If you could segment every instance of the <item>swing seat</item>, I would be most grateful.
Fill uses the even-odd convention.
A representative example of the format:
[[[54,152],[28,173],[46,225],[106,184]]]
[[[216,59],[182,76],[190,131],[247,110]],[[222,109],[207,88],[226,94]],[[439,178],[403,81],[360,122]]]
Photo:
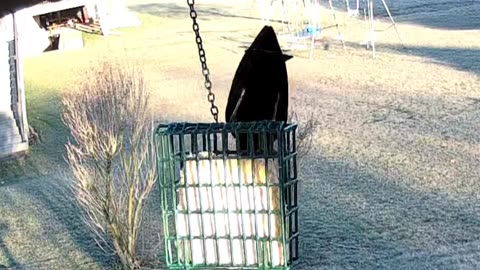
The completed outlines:
[[[227,267],[231,269],[290,269],[298,259],[298,218],[295,125],[268,121],[251,123],[204,124],[186,123],[175,123],[159,126],[156,133],[160,185],[166,261],[169,269],[223,269]],[[261,151],[253,151],[254,142],[249,141],[246,151],[240,152],[234,136],[238,138],[238,134],[247,134],[252,141],[255,133],[263,146]],[[265,148],[268,136],[276,136],[275,149]]]

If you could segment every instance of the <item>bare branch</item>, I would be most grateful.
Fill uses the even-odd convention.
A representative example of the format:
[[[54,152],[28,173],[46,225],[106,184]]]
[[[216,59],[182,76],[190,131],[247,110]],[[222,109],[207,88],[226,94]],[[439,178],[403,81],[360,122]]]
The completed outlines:
[[[296,112],[292,112],[289,116],[289,122],[294,122],[298,123],[298,130],[296,135],[297,148],[298,158],[300,163],[302,163],[302,160],[309,154],[312,149],[313,141],[316,129],[319,124],[319,121],[316,116],[312,113],[305,119],[299,119],[299,118]]]
[[[94,65],[94,69],[86,72],[85,78],[92,78],[80,85],[79,89],[64,96],[63,101],[64,108],[63,121],[70,130],[72,139],[66,146],[67,151],[66,158],[74,176],[72,187],[79,204],[85,211],[85,219],[90,228],[94,231],[99,244],[103,249],[102,243],[115,251],[125,269],[134,269],[137,259],[135,253],[138,233],[145,201],[155,184],[155,165],[152,122],[149,113],[149,93],[146,88],[141,68],[114,61],[104,61]]]

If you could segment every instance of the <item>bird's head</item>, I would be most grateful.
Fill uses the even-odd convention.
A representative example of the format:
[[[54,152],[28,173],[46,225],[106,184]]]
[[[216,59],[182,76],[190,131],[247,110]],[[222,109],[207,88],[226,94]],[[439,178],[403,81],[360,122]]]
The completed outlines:
[[[251,45],[247,50],[247,52],[250,51],[268,54],[281,55],[285,62],[289,60],[294,56],[283,54],[281,49],[276,35],[273,29],[273,27],[269,26],[264,26]]]

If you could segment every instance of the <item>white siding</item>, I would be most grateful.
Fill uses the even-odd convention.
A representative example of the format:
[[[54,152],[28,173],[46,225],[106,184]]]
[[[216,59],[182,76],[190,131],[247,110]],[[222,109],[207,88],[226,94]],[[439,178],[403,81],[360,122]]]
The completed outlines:
[[[10,67],[8,59],[9,43],[3,40],[0,44],[0,113],[4,114],[7,113],[11,113],[10,107],[11,103],[11,93],[10,89],[11,85],[10,78]]]
[[[19,127],[23,124],[23,120],[19,118],[23,116],[22,108],[17,106],[17,101],[23,102],[22,97],[18,95],[18,85],[23,86],[23,82],[17,85],[15,50],[13,24],[13,15],[8,15],[0,18],[0,159],[6,156],[25,150],[28,146],[28,142],[22,140]]]

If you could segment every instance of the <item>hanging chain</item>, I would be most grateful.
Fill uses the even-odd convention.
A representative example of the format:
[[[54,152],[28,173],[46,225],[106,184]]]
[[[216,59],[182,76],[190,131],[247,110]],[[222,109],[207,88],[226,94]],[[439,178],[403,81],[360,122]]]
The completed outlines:
[[[212,91],[212,83],[210,80],[210,73],[207,65],[205,52],[203,46],[202,39],[200,35],[199,28],[197,21],[197,13],[194,6],[195,4],[195,0],[186,0],[190,8],[190,16],[193,21],[193,30],[195,34],[196,38],[196,43],[198,47],[199,56],[201,64],[202,69],[202,73],[205,79],[204,85],[208,92],[207,99],[209,103],[210,101],[211,106],[210,111],[215,121],[218,123],[218,108],[215,104],[215,95]]]

